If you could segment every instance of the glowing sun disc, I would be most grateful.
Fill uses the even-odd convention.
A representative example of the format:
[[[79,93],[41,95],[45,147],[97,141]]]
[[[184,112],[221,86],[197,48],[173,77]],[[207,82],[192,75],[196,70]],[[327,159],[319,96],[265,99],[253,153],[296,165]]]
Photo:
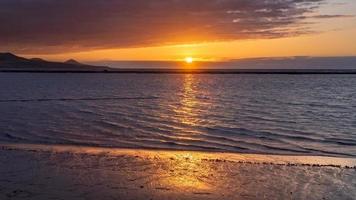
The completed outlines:
[[[186,63],[193,63],[193,61],[194,61],[192,57],[186,57],[185,60]]]

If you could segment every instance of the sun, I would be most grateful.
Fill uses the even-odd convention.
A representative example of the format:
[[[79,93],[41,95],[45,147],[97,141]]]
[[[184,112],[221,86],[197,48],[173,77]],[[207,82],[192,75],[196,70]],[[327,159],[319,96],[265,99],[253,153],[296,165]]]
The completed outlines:
[[[192,63],[193,63],[194,59],[191,57],[186,57],[185,60],[185,62],[189,64]]]

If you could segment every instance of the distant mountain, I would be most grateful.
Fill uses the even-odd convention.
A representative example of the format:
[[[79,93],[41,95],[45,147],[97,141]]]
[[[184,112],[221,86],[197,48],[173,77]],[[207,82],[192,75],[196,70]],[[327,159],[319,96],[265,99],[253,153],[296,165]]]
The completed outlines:
[[[46,61],[40,58],[31,58],[31,60],[36,61]]]
[[[72,59],[65,62],[52,62],[44,60],[40,58],[36,58],[28,59],[21,57],[15,55],[11,53],[0,53],[0,71],[107,71],[111,69],[107,67],[97,66],[82,64]]]
[[[70,59],[64,62],[64,63],[68,64],[79,65],[85,65],[73,59]]]

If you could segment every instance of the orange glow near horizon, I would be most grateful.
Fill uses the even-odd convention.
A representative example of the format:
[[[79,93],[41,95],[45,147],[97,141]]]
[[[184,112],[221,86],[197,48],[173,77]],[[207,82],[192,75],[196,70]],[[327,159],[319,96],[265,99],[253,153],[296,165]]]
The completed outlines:
[[[29,58],[38,57],[55,61],[63,61],[71,58],[82,62],[119,60],[134,61],[187,61],[187,58],[193,58],[192,62],[197,61],[221,61],[233,59],[260,57],[277,57],[300,56],[356,56],[356,46],[351,44],[356,43],[354,36],[356,33],[356,28],[346,30],[334,31],[294,37],[274,39],[257,39],[229,41],[213,42],[194,44],[163,46],[119,49],[107,49],[69,53],[53,54],[43,54],[21,55]]]

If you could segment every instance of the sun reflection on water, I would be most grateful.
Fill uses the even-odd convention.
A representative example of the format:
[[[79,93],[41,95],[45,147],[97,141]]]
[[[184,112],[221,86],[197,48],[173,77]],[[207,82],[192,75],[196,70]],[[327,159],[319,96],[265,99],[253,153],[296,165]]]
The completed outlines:
[[[181,153],[174,153],[170,154],[170,158],[165,160],[164,169],[157,169],[157,174],[159,174],[159,181],[162,187],[174,188],[176,190],[182,190],[186,191],[190,190],[196,192],[209,192],[214,189],[210,181],[213,173],[211,166],[203,163],[202,161],[202,157],[195,153],[189,152]],[[204,121],[203,116],[205,103],[197,97],[202,96],[206,96],[208,91],[202,89],[199,85],[199,77],[195,74],[184,74],[182,78],[182,83],[177,106],[173,110],[176,116],[175,120],[181,124],[181,132],[177,131],[175,136],[178,140],[182,139],[180,142],[184,143],[183,140],[199,141],[199,134],[201,133],[194,128],[199,125]]]
[[[182,92],[181,97],[179,100],[180,106],[178,107],[174,110],[177,115],[178,115],[177,118],[181,123],[189,125],[196,125],[199,120],[199,116],[197,112],[197,107],[199,103],[196,98],[195,98],[197,94],[194,76],[193,74],[185,74],[183,78]]]

